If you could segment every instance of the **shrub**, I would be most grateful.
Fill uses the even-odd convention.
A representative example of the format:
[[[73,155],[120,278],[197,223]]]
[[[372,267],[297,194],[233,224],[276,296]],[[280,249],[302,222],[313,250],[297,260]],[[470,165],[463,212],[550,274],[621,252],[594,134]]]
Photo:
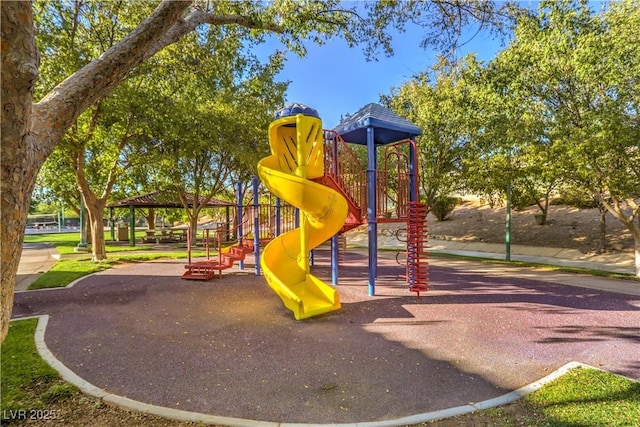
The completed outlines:
[[[512,194],[511,203],[512,208],[517,211],[522,211],[527,209],[527,208],[536,204],[536,199],[529,194],[513,190]]]
[[[448,196],[439,196],[432,204],[430,207],[430,212],[440,221],[444,221],[451,218],[450,216],[457,205],[459,204],[460,200],[459,198]]]
[[[597,208],[597,195],[584,189],[571,186],[565,186],[559,190],[557,196],[552,200],[552,204],[559,205],[565,205],[581,209],[586,209]]]

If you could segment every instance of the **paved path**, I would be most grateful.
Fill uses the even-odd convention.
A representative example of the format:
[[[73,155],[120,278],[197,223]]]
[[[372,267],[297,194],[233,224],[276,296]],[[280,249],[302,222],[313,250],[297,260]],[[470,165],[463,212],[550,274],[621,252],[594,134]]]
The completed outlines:
[[[95,274],[66,289],[16,293],[14,316],[50,315],[44,341],[55,357],[82,378],[107,392],[158,406],[234,418],[275,422],[302,423],[350,423],[396,419],[491,399],[539,379],[568,362],[579,361],[640,380],[640,290],[636,282],[589,278],[598,287],[625,290],[627,294],[586,288],[587,276],[546,273],[540,270],[445,259],[432,259],[430,274],[432,290],[419,300],[407,291],[405,283],[395,279],[405,271],[381,251],[377,297],[367,297],[367,263],[365,250],[349,251],[338,288],[344,308],[328,315],[297,322],[248,264],[245,272],[227,272],[222,279],[205,283],[180,280],[184,261],[169,261],[130,265]],[[329,277],[328,259],[318,250],[315,271],[322,277]]]
[[[43,273],[50,269],[60,257],[56,249],[50,245],[45,243],[24,243],[22,255],[18,268],[16,279],[16,291],[25,290]]]
[[[511,260],[570,267],[578,267],[611,272],[631,274],[635,274],[635,263],[633,252],[615,252],[600,254],[586,254],[574,249],[547,247],[537,247],[522,245],[511,245]],[[505,244],[498,244],[468,241],[444,240],[431,239],[428,243],[430,253],[443,253],[482,258],[505,260],[506,249]],[[382,249],[402,250],[405,245],[393,234],[381,234],[378,239],[378,247]],[[368,247],[368,236],[364,233],[348,234],[348,243],[357,246]]]

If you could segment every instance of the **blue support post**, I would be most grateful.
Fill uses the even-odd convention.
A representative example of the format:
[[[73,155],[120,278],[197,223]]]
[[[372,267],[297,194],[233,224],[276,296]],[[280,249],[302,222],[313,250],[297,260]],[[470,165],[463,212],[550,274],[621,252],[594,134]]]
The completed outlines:
[[[411,137],[411,142],[409,145],[409,183],[410,187],[409,192],[409,200],[413,202],[419,202],[419,198],[417,182],[417,177],[416,170],[417,172],[416,157],[416,149],[414,140]]]
[[[368,154],[367,171],[367,208],[368,230],[369,252],[369,273],[368,292],[369,296],[375,296],[375,280],[377,276],[377,211],[376,207],[377,203],[376,196],[376,152],[374,134],[374,127],[367,127],[367,150]]]
[[[278,236],[281,234],[281,202],[280,198],[276,198],[276,228],[275,235]]]
[[[261,276],[260,265],[260,232],[259,209],[258,193],[259,189],[259,181],[257,176],[253,176],[253,191],[254,223],[254,245],[255,267],[255,276]]]
[[[339,243],[338,234],[335,234],[331,240],[331,260],[332,282],[333,286],[338,284],[339,256]],[[334,174],[338,175],[338,140],[334,137],[332,142],[333,160],[333,164],[332,166]]]
[[[338,279],[339,255],[338,250],[339,252],[339,247],[338,234],[335,234],[331,240],[331,263],[332,285],[338,285]]]
[[[239,244],[242,244],[243,226],[242,227],[243,219],[242,192],[242,183],[238,181],[237,188],[237,239]],[[244,261],[240,259],[239,264],[239,270],[244,270]]]

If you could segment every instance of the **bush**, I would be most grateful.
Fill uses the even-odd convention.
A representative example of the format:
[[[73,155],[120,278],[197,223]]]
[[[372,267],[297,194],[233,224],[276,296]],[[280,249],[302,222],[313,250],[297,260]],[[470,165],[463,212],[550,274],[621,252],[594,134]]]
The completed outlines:
[[[459,198],[448,196],[440,196],[434,201],[430,207],[430,212],[440,221],[444,221],[451,218],[450,216],[457,205],[459,204],[460,200]]]
[[[564,191],[559,198],[554,199],[553,204],[565,205],[576,208],[581,209],[590,209],[598,207],[596,201],[593,197],[589,197],[585,195],[570,191]]]
[[[530,195],[526,193],[519,192],[514,190],[512,193],[511,202],[512,209],[518,211],[522,211],[527,209],[527,208],[536,204],[536,199]]]

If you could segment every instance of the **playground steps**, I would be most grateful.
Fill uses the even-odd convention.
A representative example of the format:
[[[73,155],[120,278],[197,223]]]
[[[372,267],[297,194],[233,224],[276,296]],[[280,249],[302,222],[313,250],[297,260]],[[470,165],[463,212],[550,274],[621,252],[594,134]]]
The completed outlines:
[[[199,280],[206,281],[214,278],[217,270],[211,266],[207,265],[206,261],[195,263],[184,265],[187,270],[182,276],[182,279],[189,280]]]
[[[204,260],[188,264],[184,266],[187,271],[182,275],[182,279],[189,280],[201,280],[206,281],[215,277],[216,271],[221,278],[221,272],[232,267],[236,261],[241,261],[245,259],[246,254],[254,251],[253,242],[246,241],[239,245],[229,247],[222,250],[217,259]]]

